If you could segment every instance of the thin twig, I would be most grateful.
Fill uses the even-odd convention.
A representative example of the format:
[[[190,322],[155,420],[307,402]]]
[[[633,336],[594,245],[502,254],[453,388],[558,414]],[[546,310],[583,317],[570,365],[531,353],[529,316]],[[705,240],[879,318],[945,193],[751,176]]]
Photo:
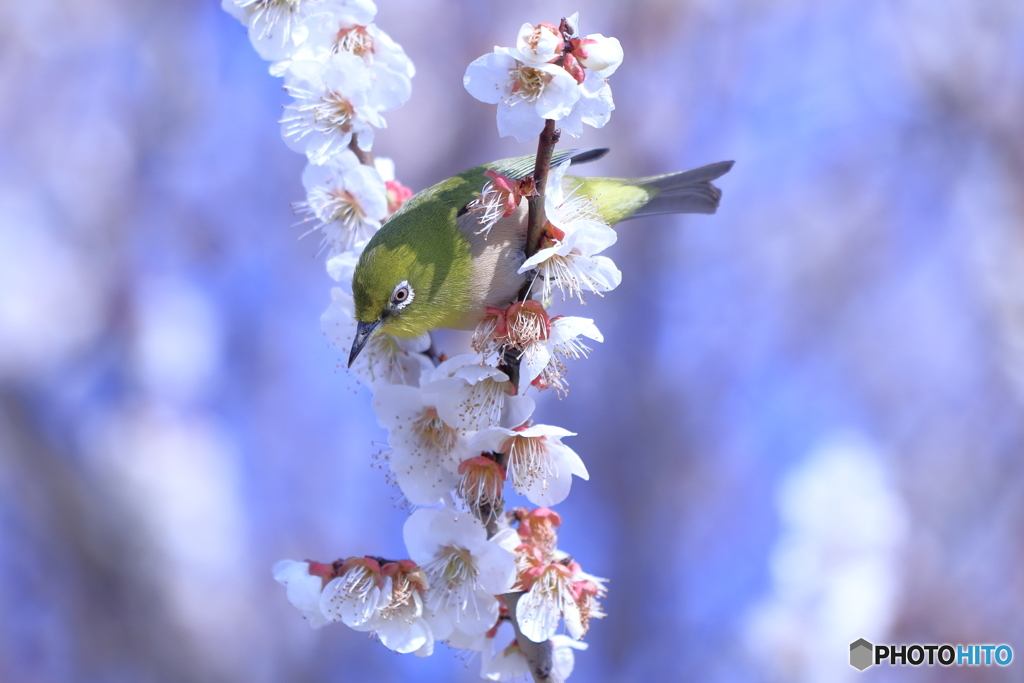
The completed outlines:
[[[348,147],[357,157],[360,163],[367,166],[374,167],[374,158],[371,152],[365,151],[359,148],[358,144],[357,135],[353,134]]]
[[[525,250],[525,258],[530,258],[540,249],[547,222],[545,212],[545,191],[553,152],[560,136],[560,131],[555,128],[555,121],[548,119],[540,136],[533,175],[535,193],[527,198],[528,206],[527,235]],[[505,349],[499,367],[509,377],[513,387],[518,387],[520,371],[521,352],[514,349]],[[528,277],[516,298],[520,301],[525,301],[529,298],[534,279]]]
[[[546,221],[544,199],[547,180],[554,148],[560,137],[560,132],[555,127],[555,120],[548,119],[540,136],[533,177],[535,188],[535,194],[528,198],[529,215],[526,248],[526,258],[530,258],[539,250]]]

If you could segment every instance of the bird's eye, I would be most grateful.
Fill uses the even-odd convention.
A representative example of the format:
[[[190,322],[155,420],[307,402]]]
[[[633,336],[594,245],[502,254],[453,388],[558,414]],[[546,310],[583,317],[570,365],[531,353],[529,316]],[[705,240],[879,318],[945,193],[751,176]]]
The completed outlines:
[[[414,297],[414,293],[412,289],[405,280],[396,286],[391,297],[391,303],[395,308],[400,309],[409,304]]]

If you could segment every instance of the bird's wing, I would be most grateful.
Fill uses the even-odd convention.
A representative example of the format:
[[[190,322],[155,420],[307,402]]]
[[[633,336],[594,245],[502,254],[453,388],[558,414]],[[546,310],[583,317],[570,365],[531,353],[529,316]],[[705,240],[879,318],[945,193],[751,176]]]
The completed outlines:
[[[521,180],[533,173],[536,161],[534,155],[496,161],[486,165],[490,169],[495,171],[513,180]],[[552,157],[551,166],[556,166],[569,159],[573,165],[589,162],[599,159],[606,155],[609,150],[605,148],[594,148],[592,149],[572,149],[555,152]]]

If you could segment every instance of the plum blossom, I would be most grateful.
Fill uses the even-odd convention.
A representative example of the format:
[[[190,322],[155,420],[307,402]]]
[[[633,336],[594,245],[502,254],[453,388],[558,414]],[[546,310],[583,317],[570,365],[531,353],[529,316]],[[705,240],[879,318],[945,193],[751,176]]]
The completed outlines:
[[[493,170],[484,171],[484,176],[489,179],[483,187],[480,194],[467,205],[467,211],[477,217],[477,222],[482,226],[476,234],[488,234],[491,228],[501,219],[511,216],[517,209],[524,195],[520,183],[505,176]],[[531,179],[529,187],[533,187]]]
[[[458,474],[462,477],[456,488],[457,495],[462,499],[473,513],[486,523],[496,518],[499,512],[506,475],[504,468],[491,457],[482,455],[468,458],[459,465]]]
[[[392,179],[385,181],[388,211],[388,216],[394,213],[400,208],[410,199],[416,194],[409,188],[405,186],[398,180]]]
[[[569,19],[571,29],[567,67],[571,69],[574,62],[583,70],[575,73],[580,89],[580,97],[573,109],[560,123],[561,132],[577,137],[581,136],[583,124],[598,128],[604,127],[615,107],[610,86],[606,80],[617,70],[623,59],[623,51],[618,39],[600,34],[591,34],[581,38],[577,37],[578,14]]]
[[[422,570],[411,560],[385,561],[371,557],[353,557],[328,564],[282,560],[274,568],[275,579],[287,586],[289,601],[302,611],[314,629],[333,621],[340,621],[357,631],[369,631],[375,633],[386,647],[401,653],[415,652],[424,656],[432,652],[433,638],[430,628],[423,618],[422,593],[427,589],[427,580]]]
[[[458,466],[469,454],[467,441],[461,432],[438,415],[436,387],[429,385],[423,388],[395,385],[377,387],[372,403],[381,425],[389,430],[389,444],[393,451],[389,457],[390,468],[406,498],[414,505],[432,505],[443,499],[459,483]]]
[[[552,169],[545,198],[545,212],[548,222],[543,247],[520,267],[520,274],[534,268],[541,274],[543,281],[542,299],[549,300],[552,287],[557,286],[564,293],[582,300],[584,288],[599,294],[614,288],[621,282],[621,274],[609,258],[594,255],[615,243],[618,235],[601,219],[595,200],[585,195],[576,193],[576,188],[567,189],[568,181],[564,176],[570,162],[566,161]]]
[[[600,295],[617,287],[621,282],[621,273],[611,259],[597,254],[615,242],[615,232],[608,228],[604,230],[581,229],[567,235],[559,230],[550,243],[524,262],[520,269],[520,274],[534,268],[541,277],[541,298],[546,301],[550,300],[554,287],[558,288],[564,299],[566,294],[583,302],[583,297],[588,291]]]
[[[600,78],[607,78],[611,76],[622,62],[624,54],[620,43],[616,38],[606,37],[601,34],[590,34],[582,38],[579,37],[579,12],[567,18],[565,24],[569,39],[568,51],[572,53],[584,68],[594,71]]]
[[[491,365],[485,363],[482,354],[460,354],[444,361],[430,373],[431,385],[439,394],[436,400],[438,413],[444,421],[466,434],[494,425],[502,424],[517,426],[525,422],[535,408],[535,402],[527,397],[510,395],[513,389],[506,374]]]
[[[568,115],[581,95],[577,82],[564,68],[553,64],[528,65],[517,59],[520,51],[510,48],[495,47],[494,52],[480,57],[469,65],[464,77],[464,86],[474,98],[490,104],[498,104],[497,119],[499,133],[502,137],[514,136],[518,142],[526,142],[540,135],[546,119],[558,120]]]
[[[371,82],[362,59],[348,53],[337,53],[323,61],[292,62],[285,77],[285,88],[296,100],[285,107],[286,114],[282,120],[282,134],[287,144],[295,151],[306,154],[313,164],[324,164],[332,156],[345,150],[355,135],[360,149],[367,151],[372,147],[375,128],[384,128],[386,123],[370,100]]]
[[[517,39],[518,59],[531,66],[540,66],[553,61],[562,55],[564,47],[564,42],[558,27],[546,22],[535,25],[526,22],[521,26]]]
[[[284,75],[293,62],[308,61],[325,61],[335,54],[346,53],[360,58],[364,63],[370,83],[369,99],[372,106],[379,111],[388,111],[404,104],[411,96],[411,79],[415,74],[415,68],[401,46],[377,26],[353,15],[322,13],[308,17],[300,28],[308,33],[308,37],[294,52],[290,59],[284,59],[271,66],[271,74]]]
[[[589,35],[581,39],[577,38],[572,39],[573,53],[582,65],[601,79],[610,77],[622,62],[624,55],[620,42],[615,37],[606,37],[599,33]]]
[[[516,607],[516,617],[523,635],[535,642],[543,642],[553,637],[558,627],[560,618],[564,618],[566,629],[573,639],[578,640],[588,631],[590,619],[605,617],[597,598],[606,594],[604,579],[597,578],[583,572],[578,563],[565,560],[547,563],[534,563],[524,572],[520,572],[520,585],[526,592],[520,598]]]
[[[519,394],[532,384],[542,389],[552,387],[562,394],[567,392],[563,378],[566,371],[564,360],[585,357],[590,350],[578,337],[585,336],[596,341],[603,341],[603,337],[591,319],[569,316],[550,318],[540,302],[533,300],[513,303],[504,310],[489,308],[474,332],[473,347],[487,358],[510,351],[518,351],[521,358],[519,384]]]
[[[541,388],[554,387],[558,392],[563,394],[567,391],[563,377],[566,371],[564,359],[576,360],[587,355],[591,349],[580,340],[581,335],[602,343],[604,337],[597,328],[592,319],[570,316],[558,316],[550,320],[549,332],[546,338],[531,345],[525,350],[520,377],[520,390],[524,390],[530,383]]]
[[[250,40],[258,53],[266,60],[275,61],[287,58],[309,39],[309,31],[303,24],[308,17],[315,14],[338,14],[350,17],[356,22],[366,24],[371,22],[376,12],[376,7],[372,0],[222,0],[222,8],[248,27]]]
[[[550,300],[552,289],[557,286],[562,294],[582,301],[585,291],[601,294],[617,287],[621,280],[621,273],[609,258],[596,255],[616,242],[618,236],[600,217],[596,204],[592,198],[575,193],[575,187],[566,192],[567,181],[564,176],[570,162],[566,161],[552,169],[545,198],[545,214],[549,223],[542,248],[523,263],[518,272],[523,273],[535,268],[541,276],[542,284],[541,298],[546,301]]]
[[[470,450],[475,451],[488,451],[505,453],[508,457],[506,471],[514,489],[536,505],[547,506],[561,503],[569,494],[573,474],[584,479],[590,478],[586,467],[575,451],[561,443],[561,438],[576,434],[559,427],[547,425],[533,425],[509,429],[492,427],[478,433],[470,442]]]
[[[331,621],[340,621],[352,628],[359,628],[371,618],[377,610],[389,604],[392,598],[392,590],[391,579],[383,575],[380,564],[372,557],[353,557],[347,559],[332,571],[333,576],[324,587],[320,599],[320,611]]]
[[[306,215],[306,221],[315,221],[314,229],[320,230],[331,256],[364,244],[380,226],[388,211],[388,199],[385,185],[375,168],[361,164],[354,153],[346,149],[332,156],[322,165],[309,163],[303,173],[302,181],[307,193],[307,201],[295,205],[296,210]]]
[[[371,387],[393,384],[419,385],[421,375],[434,368],[424,353],[430,347],[430,337],[426,335],[413,339],[400,339],[384,333],[378,333],[371,337],[349,370],[359,379]],[[352,295],[335,286],[331,291],[331,303],[321,316],[321,329],[335,347],[347,355],[351,349],[357,326]],[[333,263],[339,270],[345,268],[345,260],[340,260]]]
[[[579,88],[579,96],[572,111],[561,120],[559,126],[562,132],[577,138],[581,136],[583,131],[583,124],[596,128],[602,128],[610,119],[611,113],[615,108],[610,85],[592,71],[587,71],[584,79]]]
[[[428,587],[426,574],[415,562],[408,560],[386,563],[381,569],[390,599],[386,604],[381,604],[361,625],[352,627],[356,630],[373,632],[387,648],[399,653],[414,653],[418,656],[428,656],[432,654],[435,637],[430,626],[424,616],[424,605],[423,596]]]
[[[558,539],[556,530],[561,524],[561,516],[549,508],[544,507],[531,510],[520,508],[513,511],[515,517],[518,522],[517,530],[522,543],[540,552],[538,562],[547,561],[552,561],[556,556]],[[523,566],[523,571],[529,567]],[[521,559],[517,556],[517,562]]]
[[[285,586],[288,600],[291,604],[302,612],[304,617],[314,629],[320,628],[331,621],[320,609],[320,603],[323,586],[323,581],[321,577],[310,574],[310,563],[291,560],[282,560],[273,566],[273,575],[276,581]]]
[[[497,681],[507,681],[530,675],[529,664],[514,639],[506,647],[498,649],[498,638],[491,638],[481,663],[481,677],[486,680]],[[575,659],[573,650],[586,650],[589,644],[574,640],[568,636],[557,634],[550,639],[552,644],[552,680],[566,681],[574,669]]]
[[[480,353],[488,360],[500,355],[507,349],[522,352],[532,345],[546,340],[550,332],[550,319],[541,302],[530,300],[523,302],[515,302],[505,309],[487,308],[485,315],[475,330],[472,342],[473,348]]]
[[[496,624],[499,614],[498,595],[511,591],[516,575],[514,554],[511,549],[517,541],[515,532],[507,529],[488,539],[484,525],[469,514],[458,515],[450,509],[417,509],[405,524],[403,534],[410,557],[423,568],[430,586],[425,595],[425,616],[437,639],[446,639],[455,630],[467,635],[483,634]]]
[[[543,129],[546,119],[558,121],[561,131],[578,138],[584,124],[599,128],[606,124],[614,108],[612,93],[606,79],[616,71],[623,58],[622,46],[617,39],[597,34],[577,37],[577,14],[557,28],[550,24],[523,24],[517,37],[516,48],[495,47],[494,52],[479,58],[470,64],[464,77],[464,87],[478,100],[499,105],[497,115],[499,134],[503,136],[513,135],[520,143],[536,138]]]

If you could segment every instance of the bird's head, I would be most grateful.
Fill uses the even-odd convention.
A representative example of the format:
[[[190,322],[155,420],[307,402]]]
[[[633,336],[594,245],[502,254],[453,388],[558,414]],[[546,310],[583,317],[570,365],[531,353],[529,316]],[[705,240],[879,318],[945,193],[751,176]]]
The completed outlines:
[[[393,246],[379,243],[375,245],[371,243],[361,257],[355,270],[352,283],[357,325],[357,329],[349,359],[351,365],[373,334],[383,332],[399,338],[415,338],[431,329],[429,312],[432,295],[432,266],[423,262],[408,244],[400,243]]]

